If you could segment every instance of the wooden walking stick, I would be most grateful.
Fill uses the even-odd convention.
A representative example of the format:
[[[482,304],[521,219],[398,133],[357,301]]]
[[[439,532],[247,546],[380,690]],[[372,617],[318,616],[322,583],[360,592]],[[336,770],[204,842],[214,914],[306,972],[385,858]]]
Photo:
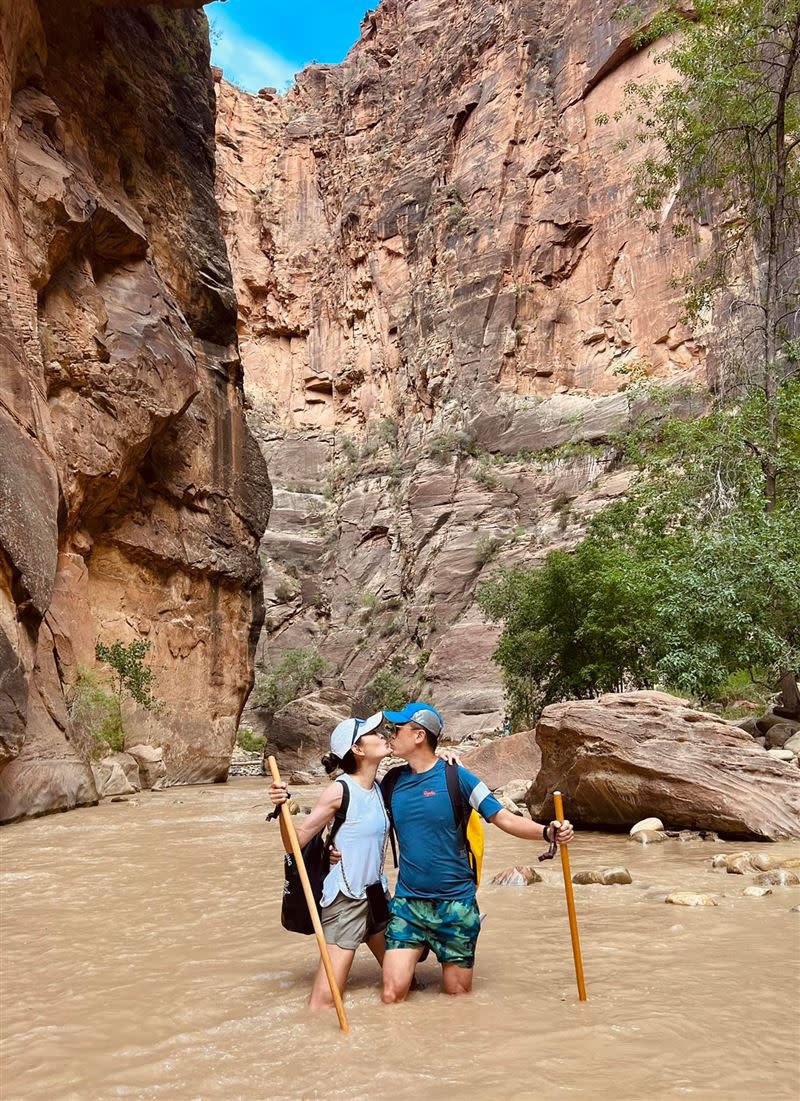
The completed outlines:
[[[561,856],[573,954],[575,967],[576,977],[580,1001],[587,1001],[581,953],[574,898],[567,844],[563,844],[559,846]],[[565,819],[562,798],[560,791],[553,792],[556,819],[562,823]]]
[[[342,1000],[335,978],[316,903],[303,859],[302,852],[287,801],[281,804],[280,811],[288,833],[293,854],[301,881],[317,941],[322,962],[329,984],[340,1027],[343,1032],[348,1033],[349,1027]],[[282,783],[276,760],[271,754],[268,758],[268,763],[273,780],[277,784]]]

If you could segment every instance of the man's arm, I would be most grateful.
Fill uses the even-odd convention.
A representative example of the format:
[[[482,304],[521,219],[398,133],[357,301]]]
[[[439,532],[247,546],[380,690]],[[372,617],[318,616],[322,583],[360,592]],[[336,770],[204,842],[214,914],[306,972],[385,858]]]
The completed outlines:
[[[544,840],[545,825],[524,818],[514,814],[506,809],[502,809],[488,819],[488,820],[507,834],[524,839],[538,841]],[[558,844],[568,843],[574,837],[574,832],[570,823],[565,820],[557,831],[556,840]]]

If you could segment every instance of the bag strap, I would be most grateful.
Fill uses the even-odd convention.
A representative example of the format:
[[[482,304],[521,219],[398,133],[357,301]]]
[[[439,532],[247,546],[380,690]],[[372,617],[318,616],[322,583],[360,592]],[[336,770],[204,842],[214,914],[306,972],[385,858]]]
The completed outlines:
[[[471,804],[467,810],[460,785],[457,765],[445,761],[447,788],[453,810],[457,830],[461,834],[467,853],[468,861],[473,878],[477,883],[477,870],[476,861],[468,837],[468,822],[472,809]]]
[[[342,789],[342,798],[340,806],[336,811],[328,834],[325,843],[325,847],[329,849],[332,845],[339,828],[343,825],[346,820],[350,798],[350,792],[348,784],[340,776],[336,782],[339,783]]]
[[[391,806],[393,792],[404,766],[399,764],[388,771],[381,782],[380,786],[389,823],[389,836],[394,866],[398,868],[398,862],[396,838],[396,834]]]

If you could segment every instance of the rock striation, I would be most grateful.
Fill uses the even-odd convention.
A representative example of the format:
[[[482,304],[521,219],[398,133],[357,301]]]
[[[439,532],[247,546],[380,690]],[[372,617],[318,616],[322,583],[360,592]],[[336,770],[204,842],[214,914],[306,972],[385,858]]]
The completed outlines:
[[[268,88],[249,96],[217,77],[217,191],[239,305],[239,329],[251,423],[268,459],[277,494],[271,523],[262,545],[267,616],[257,660],[269,667],[286,649],[316,647],[329,661],[329,680],[358,695],[376,671],[390,666],[445,711],[452,740],[500,727],[503,705],[498,675],[490,660],[497,634],[475,610],[475,588],[497,564],[528,563],[577,538],[588,515],[625,490],[628,476],[615,468],[614,434],[644,411],[629,380],[641,371],[671,387],[704,377],[704,351],[680,322],[682,308],[671,278],[688,261],[690,244],[651,234],[631,214],[631,154],[617,148],[631,121],[596,122],[619,107],[626,81],[655,72],[651,50],[636,51],[633,29],[615,17],[616,2],[600,0],[589,9],[577,0],[479,0],[463,6],[448,0],[384,0],[362,23],[360,39],[343,64],[309,66],[285,97]]]
[[[605,695],[594,701],[572,701],[546,707],[537,727],[537,738],[542,754],[542,767],[525,800],[533,819],[544,820],[553,815],[551,791],[562,790],[569,820],[584,826],[627,828],[650,813],[679,829],[711,829],[732,837],[750,837],[772,840],[800,836],[800,771],[795,760],[790,764],[775,759],[742,730],[714,716],[690,708],[685,701],[660,692],[641,692]],[[632,838],[642,843],[667,837],[641,829]]]
[[[98,790],[85,752],[77,745],[70,711],[80,670],[93,666],[95,641],[148,639],[162,713],[157,717],[128,715],[131,740],[161,747],[168,781],[224,779],[240,711],[252,680],[252,656],[263,613],[257,547],[268,517],[271,493],[263,457],[245,422],[234,294],[214,196],[214,111],[206,19],[193,3],[112,4],[73,0],[68,17],[58,0],[0,2],[0,542],[0,821],[96,801]]]

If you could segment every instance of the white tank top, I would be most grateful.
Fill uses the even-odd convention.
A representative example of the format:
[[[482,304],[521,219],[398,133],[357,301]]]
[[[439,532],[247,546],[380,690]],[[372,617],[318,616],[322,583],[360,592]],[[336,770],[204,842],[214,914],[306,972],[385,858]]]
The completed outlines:
[[[335,837],[334,845],[342,854],[341,862],[332,866],[324,881],[321,902],[322,907],[329,906],[340,892],[349,897],[363,900],[366,886],[380,879],[386,891],[387,884],[383,869],[383,856],[388,830],[388,820],[379,786],[376,782],[371,789],[366,790],[349,774],[339,778],[347,784],[350,794],[347,817]]]

